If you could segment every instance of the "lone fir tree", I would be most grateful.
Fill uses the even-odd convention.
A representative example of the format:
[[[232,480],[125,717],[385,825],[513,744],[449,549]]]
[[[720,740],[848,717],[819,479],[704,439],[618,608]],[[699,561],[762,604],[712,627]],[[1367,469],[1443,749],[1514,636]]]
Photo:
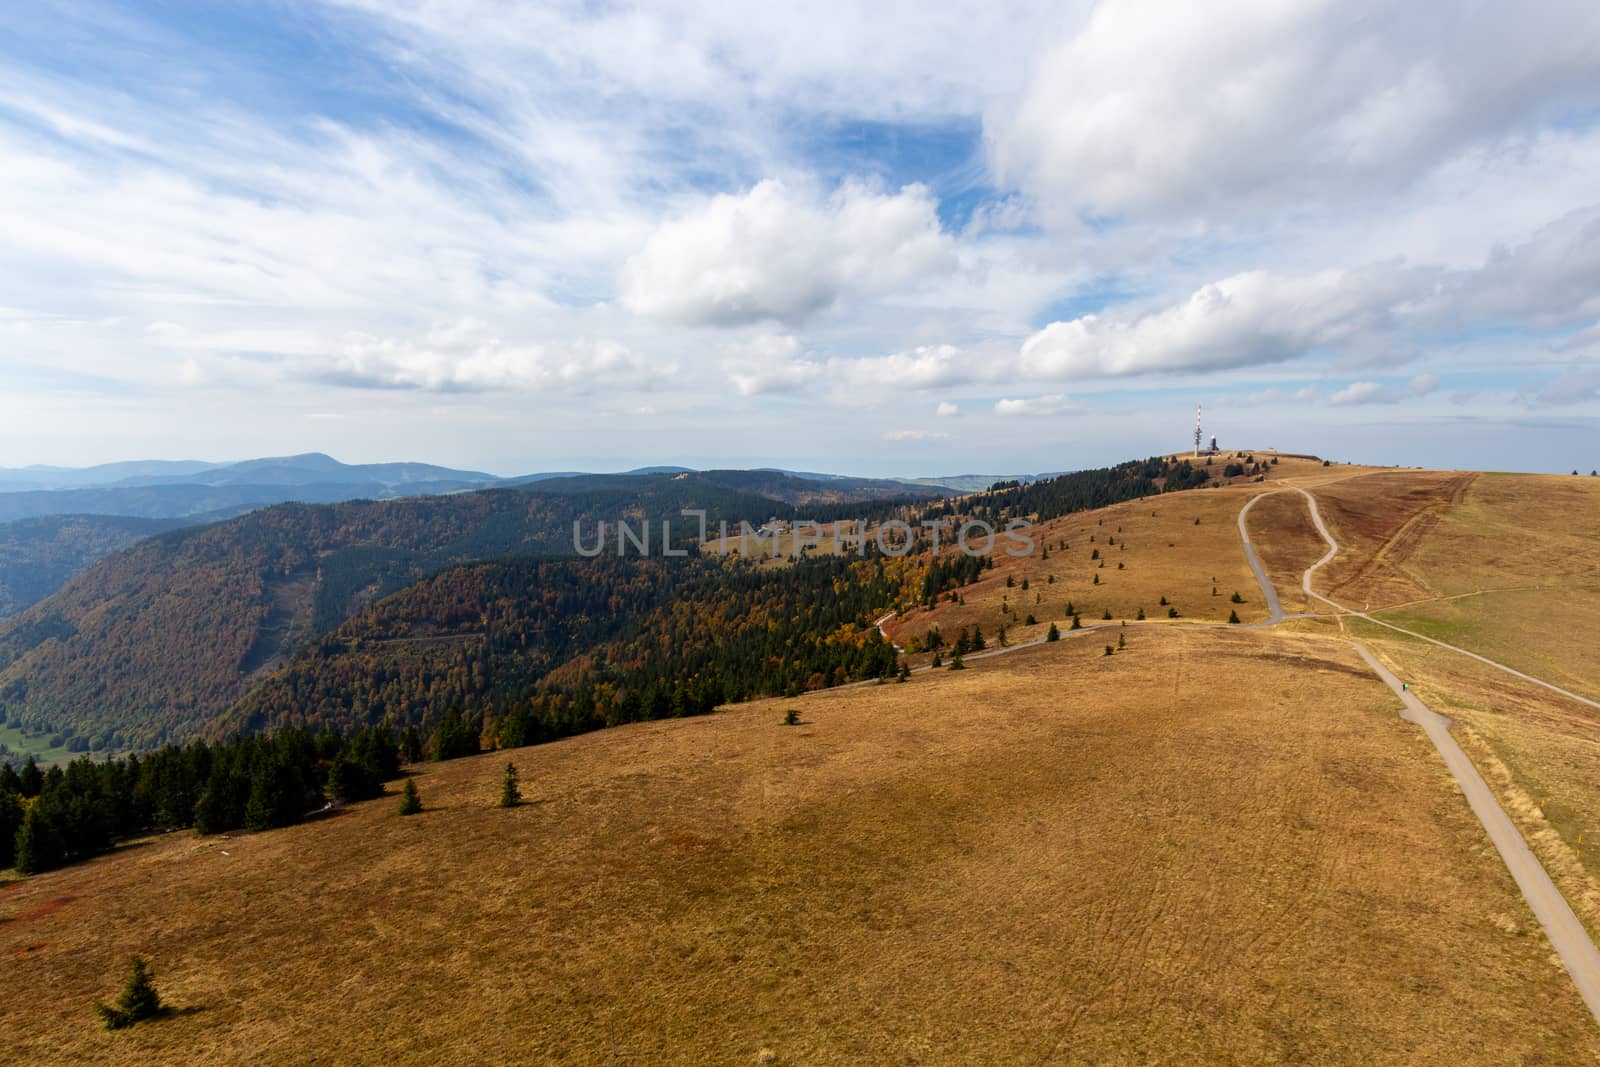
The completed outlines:
[[[146,961],[137,955],[131,959],[129,974],[121,994],[115,1005],[109,1006],[96,1001],[94,1008],[108,1030],[122,1029],[159,1014],[162,1010],[160,998],[153,984],[153,975]]]
[[[415,779],[407,778],[402,794],[399,810],[399,815],[408,816],[422,812],[422,803],[415,784]]]
[[[516,807],[521,802],[518,773],[514,763],[507,762],[503,776],[499,807],[504,808]]]

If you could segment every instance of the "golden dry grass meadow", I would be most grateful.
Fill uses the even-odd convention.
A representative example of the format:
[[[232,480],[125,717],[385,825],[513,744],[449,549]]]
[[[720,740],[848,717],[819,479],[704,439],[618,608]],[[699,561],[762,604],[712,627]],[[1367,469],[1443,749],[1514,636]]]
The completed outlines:
[[[286,830],[205,839],[187,831],[133,843],[104,858],[0,887],[0,1024],[16,1062],[515,1063],[1578,1063],[1600,1058],[1600,1033],[1435,751],[1339,634],[1340,624],[1364,637],[1445,714],[1591,928],[1600,898],[1577,835],[1600,826],[1600,712],[1359,619],[1251,628],[1222,626],[1237,588],[1245,623],[1266,616],[1234,525],[1240,506],[1284,479],[1311,486],[1344,552],[1318,581],[1318,592],[1491,655],[1584,693],[1595,689],[1596,589],[1596,489],[1564,479],[1332,468],[1286,460],[1268,481],[1173,495],[1052,523],[1050,557],[1007,562],[953,603],[895,621],[896,637],[1035,613],[1040,624],[1008,631],[1025,641],[1073,600],[1087,623],[1149,615],[1108,658],[1108,631],[1077,635],[910,680],[730,707],[710,717],[635,725],[537,747],[415,769],[427,811],[402,820],[392,795]],[[1289,612],[1303,610],[1298,574],[1322,553],[1299,494],[1276,493],[1253,507],[1250,529]],[[98,1030],[89,1003],[115,994],[128,955],[149,955],[174,1016],[121,1033]],[[497,810],[499,773],[509,757],[520,767],[527,804]],[[1165,594],[1181,618],[1155,610]]]

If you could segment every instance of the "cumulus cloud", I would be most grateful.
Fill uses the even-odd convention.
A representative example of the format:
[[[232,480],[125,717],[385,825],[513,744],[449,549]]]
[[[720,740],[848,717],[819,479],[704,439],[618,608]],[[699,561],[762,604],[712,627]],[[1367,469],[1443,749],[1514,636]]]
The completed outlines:
[[[1081,408],[1064,395],[1053,394],[1030,398],[1003,398],[996,402],[994,409],[996,414],[1010,416],[1048,416],[1064,414],[1077,411]]]
[[[862,386],[890,386],[919,389],[963,383],[974,379],[975,367],[965,360],[960,349],[950,345],[922,346],[880,357],[842,358],[829,361],[829,371],[850,384]]]
[[[942,418],[959,416],[960,412],[959,406],[950,402],[940,402],[936,408],[936,416]]]
[[[1440,383],[1439,375],[1424,372],[1414,377],[1406,388],[1398,388],[1372,381],[1358,381],[1334,393],[1329,399],[1329,404],[1335,406],[1354,406],[1370,404],[1396,404],[1406,400],[1420,398],[1436,391]]]
[[[306,380],[353,388],[421,390],[441,392],[477,392],[489,390],[533,391],[557,388],[582,392],[597,388],[648,388],[673,371],[673,367],[654,367],[619,343],[603,339],[580,339],[559,344],[512,344],[488,333],[483,324],[469,323],[441,327],[419,341],[352,333],[334,351],[322,357],[298,360],[291,373]]]
[[[1414,9],[1377,0],[1317,0],[1288,4],[1195,5],[1181,0],[1126,0],[1095,5],[1089,16],[1035,56],[1027,86],[1011,104],[994,109],[986,125],[991,159],[1000,175],[1031,193],[1057,221],[1073,221],[1082,211],[1101,216],[1126,213],[1256,215],[1264,208],[1349,198],[1373,190],[1398,187],[1470,145],[1519,136],[1534,122],[1600,102],[1596,71],[1600,8],[1583,0],[1531,0],[1521,5],[1440,5],[1419,20]]]
[[[1258,271],[1239,274],[1201,287],[1180,303],[1137,317],[1087,315],[1068,321],[1051,323],[1022,343],[1021,364],[1024,373],[1045,379],[1129,375],[1157,371],[1215,370],[1287,361],[1326,346],[1350,342],[1384,327],[1405,310],[1395,305],[1416,287],[1411,272],[1379,267],[1360,271],[1330,270],[1307,276],[1285,276]]]
[[[1355,382],[1336,392],[1329,398],[1329,403],[1334,406],[1347,406],[1378,403],[1397,403],[1400,397],[1394,390],[1374,381]]]
[[[739,393],[746,397],[797,391],[818,380],[825,370],[822,362],[801,358],[802,347],[797,337],[786,334],[762,334],[748,341],[724,346],[723,368]]]
[[[1413,396],[1424,396],[1434,392],[1438,389],[1441,382],[1440,375],[1429,372],[1425,372],[1414,376],[1410,383],[1410,391]]]
[[[826,197],[770,178],[737,195],[719,194],[684,216],[661,224],[623,267],[619,290],[624,304],[636,313],[690,325],[733,326],[772,321],[793,324],[805,321],[835,303],[845,292],[879,294],[954,266],[953,241],[940,227],[935,202],[924,186],[912,185],[890,194],[850,181]]]
[[[724,368],[742,396],[798,390],[813,385],[828,384],[857,389],[929,389],[972,381],[977,368],[958,347],[947,345],[928,345],[882,356],[813,358],[803,354],[799,341],[790,335],[763,335],[746,344],[725,346]]]

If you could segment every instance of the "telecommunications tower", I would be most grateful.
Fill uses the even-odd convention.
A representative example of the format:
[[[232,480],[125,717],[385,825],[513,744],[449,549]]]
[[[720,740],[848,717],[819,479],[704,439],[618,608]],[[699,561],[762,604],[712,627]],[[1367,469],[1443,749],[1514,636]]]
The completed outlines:
[[[1202,440],[1201,417],[1202,405],[1197,404],[1197,408],[1196,423],[1194,435],[1194,454],[1197,459],[1200,455]]]

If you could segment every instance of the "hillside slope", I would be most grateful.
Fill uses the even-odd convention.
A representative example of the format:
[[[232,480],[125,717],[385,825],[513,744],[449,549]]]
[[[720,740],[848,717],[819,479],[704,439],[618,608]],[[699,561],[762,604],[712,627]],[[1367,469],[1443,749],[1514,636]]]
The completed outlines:
[[[212,733],[296,726],[345,730],[370,721],[427,727],[453,708],[482,723],[485,734],[518,745],[633,721],[704,713],[725,702],[891,675],[897,658],[872,624],[884,605],[897,599],[914,564],[815,558],[774,573],[731,559],[594,559],[590,560],[504,560],[450,568],[369,607],[259,682],[218,722]]]
[[[97,748],[144,746],[195,735],[244,692],[252,678],[269,674],[311,637],[334,628],[355,610],[444,566],[468,560],[532,554],[572,554],[574,521],[591,530],[598,521],[674,521],[679,542],[694,531],[679,515],[680,508],[704,507],[716,518],[763,520],[775,502],[700,481],[659,476],[612,485],[603,479],[553,480],[530,492],[506,490],[381,502],[278,506],[215,525],[160,535],[102,561],[54,595],[0,625],[0,711],[30,726],[89,737]]]
[[[1592,1023],[1424,738],[1394,716],[1392,698],[1341,644],[1272,632],[1140,630],[1116,657],[1078,638],[893,685],[743,706],[703,718],[631,726],[548,745],[419,769],[423,815],[399,819],[392,796],[287,830],[209,840],[183,832],[0,889],[0,1020],[19,1059],[113,1064],[170,1060],[528,1062],[628,1059],[651,1063],[778,1062],[1587,1062],[1600,1053]],[[99,1029],[87,1005],[114,993],[130,952],[149,954],[174,1016],[115,1035]],[[527,803],[511,812],[493,808],[505,760],[518,763]],[[801,709],[801,727],[780,725],[786,707]]]
[[[134,518],[114,516],[71,515],[29,519],[0,524],[0,620],[45,598],[96,561],[142,539],[186,525],[183,520]]]

